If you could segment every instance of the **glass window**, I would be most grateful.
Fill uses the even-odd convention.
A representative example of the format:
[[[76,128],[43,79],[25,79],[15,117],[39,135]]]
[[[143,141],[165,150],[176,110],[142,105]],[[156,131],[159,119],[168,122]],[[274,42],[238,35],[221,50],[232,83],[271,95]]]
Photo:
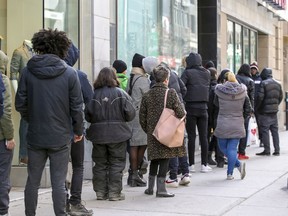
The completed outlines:
[[[249,38],[250,38],[249,35],[249,29],[243,27],[243,63],[251,64],[250,63],[250,53]]]
[[[241,25],[237,24],[235,24],[235,65],[234,72],[236,73],[240,67],[242,63],[242,29]]]
[[[65,31],[74,44],[78,47],[79,33],[79,22],[78,24],[79,16],[79,4],[78,0],[44,0],[44,28],[50,28],[55,29],[57,28],[58,30]]]
[[[154,56],[159,58],[159,61],[166,61],[172,68],[176,69],[180,66],[181,60],[183,55],[187,54],[192,50],[197,49],[197,7],[187,0],[183,5],[180,1],[168,0],[157,1],[153,0],[118,0],[117,39],[117,49],[118,59],[121,59],[126,62],[130,69],[133,56],[136,52],[145,56]],[[196,20],[191,20],[193,15]]]
[[[227,68],[231,68],[229,69],[234,70],[234,23],[230,21],[228,21],[227,24]]]
[[[257,32],[251,31],[250,32],[250,48],[251,58],[251,62],[256,61],[257,59]]]

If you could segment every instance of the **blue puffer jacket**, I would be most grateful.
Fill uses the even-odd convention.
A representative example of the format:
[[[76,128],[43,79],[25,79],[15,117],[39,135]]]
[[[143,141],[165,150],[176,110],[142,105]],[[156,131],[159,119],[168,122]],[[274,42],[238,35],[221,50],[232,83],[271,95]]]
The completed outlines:
[[[77,135],[83,135],[83,102],[80,84],[76,71],[65,63],[65,62],[57,56],[52,54],[44,54],[42,55],[35,55],[29,60],[27,66],[23,69],[18,88],[15,100],[15,105],[16,109],[27,122],[29,123],[27,137],[27,141],[29,145],[45,148],[57,148],[69,144],[71,139],[71,118],[72,120],[73,133]]]

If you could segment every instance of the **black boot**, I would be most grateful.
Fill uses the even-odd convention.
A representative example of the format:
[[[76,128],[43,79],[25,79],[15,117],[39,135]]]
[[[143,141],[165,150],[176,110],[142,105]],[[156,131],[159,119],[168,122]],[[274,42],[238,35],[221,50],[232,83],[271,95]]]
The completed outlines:
[[[147,173],[148,162],[144,157],[143,159],[139,166],[139,175],[142,179],[143,177],[143,175]]]
[[[165,180],[165,178],[161,177],[157,177],[157,186],[156,197],[174,197],[175,195],[171,193],[168,193],[166,189]]]
[[[155,176],[149,175],[148,182],[148,189],[147,189],[143,192],[148,195],[153,195],[153,191],[155,183]]]
[[[130,169],[129,168],[128,172],[127,185],[131,185],[132,174],[132,170]]]
[[[130,186],[133,187],[146,187],[147,183],[146,181],[139,176],[138,171],[138,170],[134,171],[133,172],[131,178],[131,182]]]
[[[212,158],[212,152],[208,152],[208,164],[211,165],[217,165],[217,164]]]

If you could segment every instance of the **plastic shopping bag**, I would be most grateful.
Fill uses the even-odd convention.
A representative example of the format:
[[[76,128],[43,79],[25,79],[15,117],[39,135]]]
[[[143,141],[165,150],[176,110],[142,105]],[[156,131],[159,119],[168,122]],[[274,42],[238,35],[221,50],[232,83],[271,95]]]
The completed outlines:
[[[248,131],[247,142],[247,146],[253,145],[257,144],[258,140],[258,128],[256,120],[257,119],[253,116],[251,116],[249,120],[248,126],[248,130],[247,133]]]

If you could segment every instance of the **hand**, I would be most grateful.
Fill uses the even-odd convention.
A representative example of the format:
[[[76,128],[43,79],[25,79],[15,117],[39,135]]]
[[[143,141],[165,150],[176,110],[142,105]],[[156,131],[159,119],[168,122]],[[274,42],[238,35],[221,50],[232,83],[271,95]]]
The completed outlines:
[[[74,143],[81,141],[83,137],[83,135],[77,136],[79,135],[74,135]]]
[[[9,150],[13,150],[16,144],[15,143],[14,139],[10,139],[12,140],[7,140],[6,144],[6,148]]]

